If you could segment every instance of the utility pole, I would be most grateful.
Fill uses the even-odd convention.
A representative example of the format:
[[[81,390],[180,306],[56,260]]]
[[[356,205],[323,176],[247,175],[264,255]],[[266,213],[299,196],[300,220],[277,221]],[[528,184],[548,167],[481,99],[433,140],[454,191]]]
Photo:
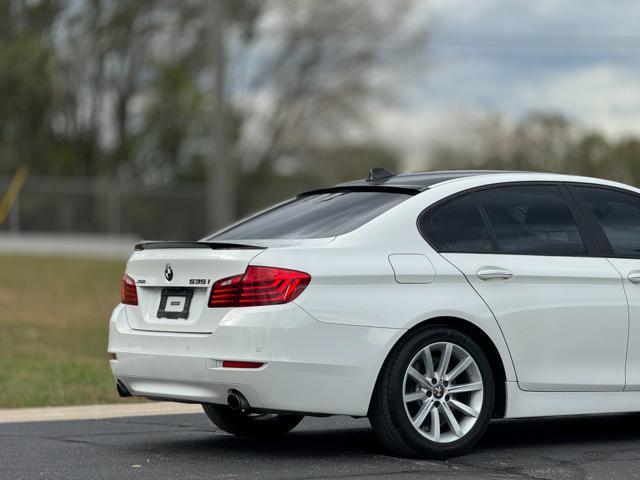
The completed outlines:
[[[228,157],[226,132],[226,91],[225,86],[226,64],[225,34],[226,18],[226,0],[208,0],[210,11],[210,39],[211,54],[215,75],[215,103],[213,111],[213,146],[207,168],[206,194],[207,208],[207,219],[209,228],[218,229],[230,222],[235,216],[235,200],[234,196],[235,186],[235,173]]]

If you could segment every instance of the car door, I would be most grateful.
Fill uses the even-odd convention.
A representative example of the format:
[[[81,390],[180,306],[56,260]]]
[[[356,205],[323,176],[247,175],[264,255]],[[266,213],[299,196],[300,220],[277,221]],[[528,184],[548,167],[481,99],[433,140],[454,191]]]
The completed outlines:
[[[467,208],[474,212],[459,216],[458,230],[466,231],[471,215],[483,224],[482,233],[474,233],[478,240],[472,249],[461,250],[458,241],[449,242],[441,232],[445,217],[452,217],[452,205],[460,209],[460,199],[453,199],[454,204],[443,203],[425,213],[419,222],[426,238],[443,256],[460,270],[492,311],[503,333],[513,359],[520,388],[535,391],[618,391],[625,387],[625,358],[628,324],[627,305],[620,274],[606,259],[597,255],[595,240],[586,234],[587,223],[565,188],[559,185],[546,183],[542,184],[518,184],[479,189],[463,195]]]
[[[601,243],[608,260],[621,274],[629,306],[629,336],[626,367],[626,390],[640,390],[640,196],[630,191],[592,185],[576,185],[570,187],[585,210],[588,219],[592,222],[594,231]]]

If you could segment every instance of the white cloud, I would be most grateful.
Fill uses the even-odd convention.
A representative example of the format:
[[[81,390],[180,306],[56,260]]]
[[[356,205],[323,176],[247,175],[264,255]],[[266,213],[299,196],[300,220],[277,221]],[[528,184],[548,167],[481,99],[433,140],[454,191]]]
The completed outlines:
[[[629,134],[640,135],[640,65],[637,60],[640,37],[637,20],[640,16],[640,3],[636,0],[596,0],[586,3],[576,0],[538,0],[534,2],[498,0],[431,0],[425,9],[429,21],[435,28],[433,42],[430,48],[432,67],[425,77],[403,86],[407,105],[391,111],[380,109],[375,114],[380,137],[390,140],[409,160],[409,166],[418,164],[411,159],[423,157],[433,139],[452,138],[464,134],[464,123],[475,117],[494,113],[502,115],[507,122],[516,120],[531,111],[550,111],[566,115],[584,127],[599,129],[614,137]]]
[[[583,125],[599,128],[611,135],[617,136],[631,133],[640,134],[640,90],[638,80],[638,72],[631,72],[616,68],[611,65],[594,65],[576,71],[562,72],[552,76],[542,85],[530,85],[523,87],[520,96],[523,108],[528,109],[544,109],[564,112]]]
[[[640,15],[640,3],[636,0],[590,0],[587,4],[582,0],[538,0],[534,1],[508,0],[433,0],[430,4],[431,15],[442,24],[442,31],[464,31],[510,33],[540,33],[573,34],[577,33],[596,36],[609,33],[615,35],[637,35],[638,31],[637,19]]]

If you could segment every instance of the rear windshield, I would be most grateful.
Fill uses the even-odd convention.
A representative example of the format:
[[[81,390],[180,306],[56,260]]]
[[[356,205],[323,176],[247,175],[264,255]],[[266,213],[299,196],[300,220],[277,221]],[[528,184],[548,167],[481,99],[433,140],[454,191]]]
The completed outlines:
[[[381,191],[342,191],[336,192],[303,195],[243,222],[207,239],[208,240],[306,239],[331,237],[347,233],[361,226],[396,205],[409,198],[412,194]]]

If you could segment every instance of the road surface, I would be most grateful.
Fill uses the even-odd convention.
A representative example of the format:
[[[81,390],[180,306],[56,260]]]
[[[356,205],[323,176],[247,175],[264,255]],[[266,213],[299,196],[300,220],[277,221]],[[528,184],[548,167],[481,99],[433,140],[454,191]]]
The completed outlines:
[[[215,430],[203,413],[174,415],[47,422],[11,423],[0,424],[0,479],[72,479],[93,480],[107,478],[128,479],[311,479],[346,478],[359,479],[465,479],[487,478],[494,479],[617,479],[640,478],[640,414],[525,421],[501,421],[492,423],[484,440],[469,454],[445,462],[398,458],[388,455],[376,440],[366,419],[357,420],[343,417],[307,418],[291,433],[280,440],[265,442],[237,438]]]

